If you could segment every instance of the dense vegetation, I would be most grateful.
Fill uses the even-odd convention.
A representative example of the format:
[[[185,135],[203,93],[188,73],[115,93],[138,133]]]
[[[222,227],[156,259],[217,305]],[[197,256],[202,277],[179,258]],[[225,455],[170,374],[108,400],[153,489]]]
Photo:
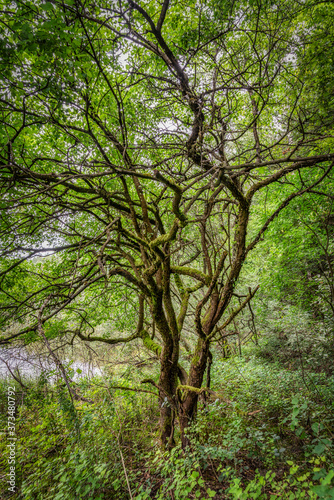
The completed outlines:
[[[0,358],[9,375],[1,380],[2,460],[3,497],[22,499],[169,499],[334,498],[333,424],[334,418],[334,251],[333,42],[334,10],[331,3],[283,0],[276,2],[219,0],[83,2],[76,0],[41,2],[2,1],[1,39],[0,160],[1,176]],[[7,395],[9,379],[16,388],[16,492],[7,489],[8,461]],[[33,378],[14,363],[19,356],[40,367]],[[89,361],[99,372],[86,378],[76,363],[84,365]]]
[[[263,346],[243,346],[243,355],[224,358],[219,350],[215,353],[212,387],[215,392],[204,404],[200,403],[196,420],[187,433],[191,444],[185,453],[178,444],[170,453],[161,452],[159,445],[158,409],[155,396],[126,390],[108,388],[117,385],[139,384],[143,372],[135,367],[124,372],[110,372],[105,377],[79,381],[80,393],[93,400],[94,404],[78,401],[72,406],[63,384],[48,385],[47,375],[28,385],[28,389],[23,398],[18,386],[17,451],[17,482],[20,493],[13,498],[36,499],[122,499],[135,498],[203,499],[216,498],[226,499],[277,498],[333,498],[333,448],[332,444],[334,376],[320,371],[296,367],[292,370],[273,358],[284,353],[286,363],[295,362],[294,356],[286,357],[286,347],[274,348],[263,342]],[[2,472],[3,480],[7,467],[4,439],[1,444],[3,455]],[[6,404],[6,384],[2,383],[2,409]],[[6,424],[4,410],[2,424]]]

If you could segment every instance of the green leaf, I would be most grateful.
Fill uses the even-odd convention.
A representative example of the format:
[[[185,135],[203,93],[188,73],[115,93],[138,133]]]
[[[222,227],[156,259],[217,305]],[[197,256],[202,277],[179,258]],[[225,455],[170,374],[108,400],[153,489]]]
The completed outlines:
[[[45,2],[47,3],[41,5],[41,8],[46,11],[51,11],[53,10],[53,6],[52,3],[48,2]]]
[[[314,447],[312,451],[312,453],[314,453],[318,455],[322,454],[326,449],[326,445],[320,443]]]
[[[334,470],[330,470],[326,477],[322,480],[322,484],[326,485],[330,484],[332,479],[334,476]]]
[[[213,498],[216,494],[217,493],[209,488],[207,489],[207,493],[209,497],[209,498]]]

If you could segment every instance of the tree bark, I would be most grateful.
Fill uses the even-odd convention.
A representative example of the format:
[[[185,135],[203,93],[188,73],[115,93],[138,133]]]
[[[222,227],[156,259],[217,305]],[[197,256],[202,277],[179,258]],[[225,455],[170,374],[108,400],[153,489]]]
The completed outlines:
[[[174,446],[174,423],[176,411],[176,395],[177,381],[178,365],[177,367],[178,357],[175,347],[171,341],[170,343],[164,346],[161,357],[161,365],[159,381],[160,411],[159,425],[160,427],[160,439],[163,447],[169,449]]]
[[[200,338],[197,343],[194,357],[190,368],[187,385],[199,390],[186,390],[186,392],[179,404],[179,420],[181,435],[182,447],[185,448],[190,444],[187,436],[186,435],[186,430],[196,416],[198,399],[206,368],[209,354],[210,343],[204,339]]]

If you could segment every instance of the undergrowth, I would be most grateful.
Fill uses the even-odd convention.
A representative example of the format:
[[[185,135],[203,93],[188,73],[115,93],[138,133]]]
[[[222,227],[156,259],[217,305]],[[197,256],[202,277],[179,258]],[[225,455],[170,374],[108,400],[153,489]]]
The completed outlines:
[[[265,361],[253,348],[245,351],[244,356],[219,359],[217,354],[212,371],[212,388],[214,393],[208,401],[199,403],[198,417],[187,432],[191,444],[185,453],[178,444],[170,453],[161,452],[158,442],[158,411],[156,398],[152,395],[119,389],[112,389],[110,385],[122,385],[125,380],[97,377],[92,380],[82,379],[78,382],[80,394],[92,400],[93,404],[81,401],[72,401],[62,383],[50,383],[45,376],[36,381],[26,382],[27,390],[17,387],[16,437],[16,476],[17,492],[12,497],[7,487],[8,457],[6,422],[6,411],[1,411],[2,432],[0,445],[1,455],[2,498],[29,500],[128,499],[142,500],[149,499],[172,500],[209,499],[329,499],[334,498],[334,466],[333,439],[334,405],[334,377],[308,370],[289,370],[279,362]],[[1,380],[1,410],[6,408],[7,380]]]

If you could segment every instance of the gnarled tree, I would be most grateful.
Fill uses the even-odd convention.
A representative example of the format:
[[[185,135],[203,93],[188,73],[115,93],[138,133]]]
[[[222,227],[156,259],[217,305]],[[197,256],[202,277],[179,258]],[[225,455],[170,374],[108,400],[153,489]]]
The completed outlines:
[[[307,4],[281,0],[277,2],[201,1],[111,1],[53,0],[49,2],[9,2],[3,13],[1,47],[3,57],[1,111],[1,206],[2,264],[1,273],[2,345],[66,332],[87,342],[126,343],[139,338],[160,362],[160,381],[147,380],[159,390],[161,439],[164,444],[173,442],[174,421],[177,416],[186,445],[184,430],[194,416],[207,365],[211,363],[210,345],[225,335],[225,329],[254,296],[256,287],[231,309],[242,265],[273,220],[296,197],[315,188],[329,174],[334,158],[328,117],[317,112],[315,91],[303,66],[303,55],[308,51]],[[99,310],[99,320],[112,319],[118,300],[126,298],[137,312],[137,326],[124,337],[112,331],[96,335],[94,314]],[[269,203],[270,212],[264,221],[255,216],[260,193],[279,181],[282,191]],[[182,365],[180,353],[185,331],[192,330],[193,345],[186,344],[190,361],[187,371]]]

